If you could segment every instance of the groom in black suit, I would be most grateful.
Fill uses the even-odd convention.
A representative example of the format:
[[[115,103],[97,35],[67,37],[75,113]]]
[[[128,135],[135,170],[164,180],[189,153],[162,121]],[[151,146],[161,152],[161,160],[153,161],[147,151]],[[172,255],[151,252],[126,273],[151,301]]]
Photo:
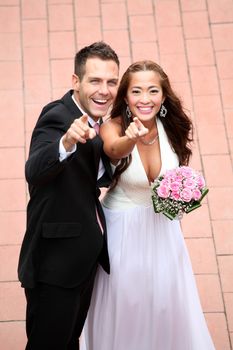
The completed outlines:
[[[26,350],[79,350],[79,339],[89,306],[96,270],[99,262],[108,274],[110,270],[107,248],[105,220],[99,200],[100,191],[98,185],[107,186],[111,180],[110,167],[103,152],[102,142],[95,130],[97,122],[107,113],[117,93],[119,62],[117,55],[110,46],[102,42],[97,42],[80,50],[75,57],[75,72],[72,77],[73,87],[62,99],[50,103],[43,108],[32,135],[29,157],[26,163],[26,179],[29,185],[30,198],[27,209],[27,227],[20,254],[18,270],[19,279],[25,289],[27,303],[26,326],[28,340]]]

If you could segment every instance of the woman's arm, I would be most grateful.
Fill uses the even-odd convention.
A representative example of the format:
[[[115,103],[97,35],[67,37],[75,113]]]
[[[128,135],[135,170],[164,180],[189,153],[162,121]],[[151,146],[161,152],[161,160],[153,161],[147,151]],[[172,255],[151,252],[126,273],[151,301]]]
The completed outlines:
[[[142,123],[136,118],[130,124],[126,130],[124,136],[122,136],[121,118],[118,117],[113,119],[108,120],[101,125],[100,132],[101,137],[104,143],[104,150],[111,160],[115,161],[128,156],[132,151],[139,137],[140,137],[148,133],[148,129],[144,127]]]

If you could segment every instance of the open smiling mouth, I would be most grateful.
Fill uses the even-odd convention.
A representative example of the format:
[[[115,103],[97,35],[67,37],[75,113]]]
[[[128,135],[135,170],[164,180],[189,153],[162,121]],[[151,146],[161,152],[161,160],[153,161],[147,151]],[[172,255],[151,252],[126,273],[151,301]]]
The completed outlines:
[[[153,107],[148,107],[150,106],[146,107],[137,107],[140,112],[143,113],[150,113],[153,109]]]
[[[109,101],[105,99],[92,99],[93,102],[98,105],[103,106]]]

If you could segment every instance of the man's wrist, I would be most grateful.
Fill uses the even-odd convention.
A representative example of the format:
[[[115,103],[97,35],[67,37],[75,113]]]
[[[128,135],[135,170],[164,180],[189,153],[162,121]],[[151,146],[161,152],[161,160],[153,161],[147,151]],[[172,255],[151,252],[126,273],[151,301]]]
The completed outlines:
[[[69,143],[69,145],[72,147],[68,147],[66,148],[64,144],[64,140],[65,136],[64,136],[60,139],[59,146],[59,151],[60,157],[59,155],[59,160],[62,161],[67,158],[73,153],[75,152],[77,147],[76,144],[73,145]]]
[[[75,146],[77,144],[73,144],[67,140],[66,136],[64,135],[61,140],[65,150],[67,151],[65,152],[71,152]]]

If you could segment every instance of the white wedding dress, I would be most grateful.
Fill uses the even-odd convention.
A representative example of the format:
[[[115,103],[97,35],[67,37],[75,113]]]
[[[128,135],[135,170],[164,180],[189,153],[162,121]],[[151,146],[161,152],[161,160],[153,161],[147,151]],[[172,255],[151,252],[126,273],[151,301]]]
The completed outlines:
[[[154,214],[151,198],[151,189],[136,146],[132,153],[132,162],[128,169],[122,174],[117,186],[105,195],[103,203],[107,224],[111,274],[107,275],[100,266],[98,270],[91,304],[82,337],[81,350],[214,350],[214,346],[208,331],[201,307],[190,260],[178,220],[171,221],[162,214]],[[171,148],[161,122],[157,120],[162,164],[160,173],[178,166],[178,160]]]

